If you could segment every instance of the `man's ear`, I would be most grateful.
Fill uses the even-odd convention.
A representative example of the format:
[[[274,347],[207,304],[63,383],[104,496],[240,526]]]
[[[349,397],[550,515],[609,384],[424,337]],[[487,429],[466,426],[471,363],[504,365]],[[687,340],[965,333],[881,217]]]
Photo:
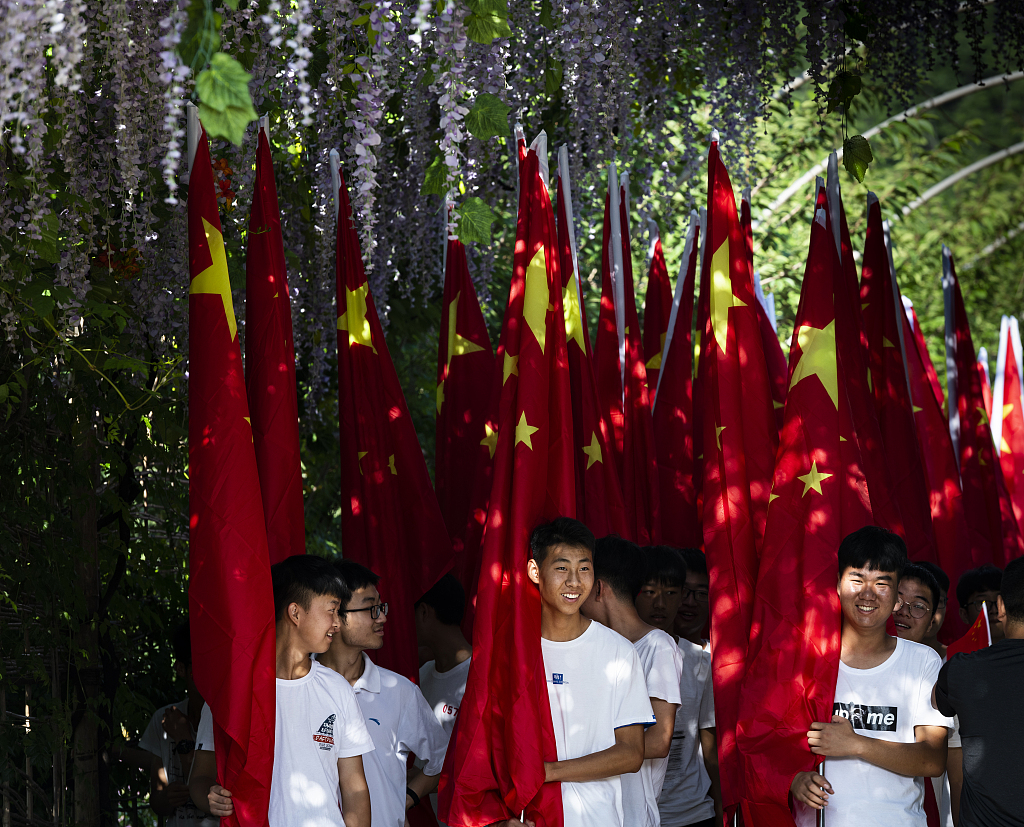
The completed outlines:
[[[1005,604],[1002,595],[997,595],[996,601],[997,611],[997,618],[999,622],[1003,623],[1005,627],[1007,621]]]
[[[432,607],[425,603],[420,603],[415,608],[415,615],[416,620],[423,622],[427,620],[430,614],[435,613]]]
[[[290,603],[287,608],[287,617],[290,622],[297,627],[300,623],[301,618],[304,612],[299,604],[295,603]]]
[[[539,568],[536,561],[532,558],[528,560],[527,567],[527,573],[530,580],[535,584],[539,585]]]
[[[959,606],[959,613],[961,618],[964,623],[970,626],[971,622],[968,615],[966,608],[963,606]]]

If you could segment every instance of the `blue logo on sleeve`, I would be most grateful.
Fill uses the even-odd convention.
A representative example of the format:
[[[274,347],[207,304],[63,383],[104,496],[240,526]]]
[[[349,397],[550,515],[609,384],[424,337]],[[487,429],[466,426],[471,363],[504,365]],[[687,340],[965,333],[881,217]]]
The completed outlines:
[[[564,681],[562,673],[552,673],[552,683],[555,685],[563,685]]]
[[[368,720],[372,721],[378,725],[379,726],[381,725],[379,720],[371,717],[372,718],[368,718]]]

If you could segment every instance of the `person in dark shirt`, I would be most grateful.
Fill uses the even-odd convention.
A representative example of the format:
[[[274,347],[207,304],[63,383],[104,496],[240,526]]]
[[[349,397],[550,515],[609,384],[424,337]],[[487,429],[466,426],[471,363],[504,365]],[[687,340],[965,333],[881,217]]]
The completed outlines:
[[[1021,768],[1020,746],[1024,741],[1024,707],[1020,702],[1024,678],[1024,558],[1018,558],[1007,565],[1002,577],[1001,592],[995,599],[1004,637],[991,646],[968,654],[957,654],[940,669],[934,690],[935,707],[946,716],[958,715],[963,749],[963,787],[960,799],[959,827],[1024,827],[1024,773]]]

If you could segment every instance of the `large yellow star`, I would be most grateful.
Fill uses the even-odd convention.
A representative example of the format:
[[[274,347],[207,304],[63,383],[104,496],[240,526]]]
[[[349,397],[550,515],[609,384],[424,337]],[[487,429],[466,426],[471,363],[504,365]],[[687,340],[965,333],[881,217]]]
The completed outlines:
[[[546,326],[546,315],[549,305],[549,290],[544,247],[542,245],[537,251],[526,270],[524,294],[524,303],[523,316],[538,342],[543,354],[545,346]]]
[[[236,338],[237,324],[234,312],[223,237],[219,230],[203,218],[202,220],[211,257],[211,265],[190,281],[189,294],[220,294],[222,301],[232,342]]]
[[[821,329],[805,325],[800,327],[797,338],[801,351],[790,385],[790,390],[804,379],[811,376],[818,377],[833,403],[838,411],[838,378],[835,333],[835,322],[834,320]]]
[[[592,434],[591,442],[589,446],[583,446],[582,450],[588,457],[587,469],[597,462],[603,463],[603,457],[601,447],[595,430]]]
[[[584,336],[582,314],[576,284],[573,276],[563,292],[563,313],[565,322],[566,338],[567,344],[572,341],[576,342],[582,352],[586,355],[586,348]]]
[[[667,333],[661,333],[660,338],[660,350],[646,362],[646,368],[651,369],[660,369],[662,363],[662,359]]]
[[[711,280],[710,311],[711,321],[715,338],[722,353],[726,353],[728,325],[728,312],[731,307],[742,307],[747,306],[733,294],[730,272],[730,255],[728,238],[726,238],[713,255],[711,263]]]
[[[822,493],[821,482],[834,475],[830,473],[823,473],[819,472],[816,465],[816,461],[812,461],[812,466],[810,471],[805,475],[798,476],[797,479],[804,483],[804,489],[801,496],[805,496],[812,489],[820,494]]]
[[[337,330],[347,330],[350,347],[357,344],[371,348],[376,355],[377,352],[373,343],[370,325],[367,316],[367,309],[368,283],[364,283],[354,290],[345,289],[345,311],[339,315],[337,321]]]
[[[515,444],[524,443],[528,448],[533,449],[531,436],[539,430],[539,428],[530,426],[527,421],[525,411],[523,411],[519,421],[516,426],[515,440]]]
[[[518,367],[518,362],[519,356],[512,356],[506,351],[504,355],[503,364],[503,385],[511,375],[519,376]]]
[[[489,455],[493,460],[496,448],[498,433],[489,423],[485,423],[485,437],[480,441],[480,445],[488,447]]]
[[[467,339],[456,332],[457,308],[461,293],[458,293],[448,307],[447,365],[451,366],[452,357],[482,351],[483,347]]]

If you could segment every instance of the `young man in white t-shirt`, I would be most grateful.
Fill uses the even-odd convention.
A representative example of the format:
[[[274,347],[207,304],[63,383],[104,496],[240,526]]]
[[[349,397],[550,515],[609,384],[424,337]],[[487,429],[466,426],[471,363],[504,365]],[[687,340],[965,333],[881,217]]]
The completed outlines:
[[[889,827],[926,827],[924,778],[941,775],[945,768],[947,736],[954,722],[933,707],[930,694],[941,664],[938,655],[927,646],[888,636],[886,622],[900,604],[897,586],[907,562],[906,545],[897,534],[869,525],[845,537],[838,551],[839,575],[837,588],[843,613],[840,662],[831,722],[812,722],[807,737],[810,751],[825,758],[821,772],[798,772],[790,786],[796,801],[823,812],[826,827],[879,824]]]
[[[295,555],[271,567],[276,617],[276,716],[273,771],[269,805],[269,827],[313,826],[318,827],[371,827],[371,797],[363,770],[363,757],[374,749],[351,687],[343,678],[310,658],[310,653],[325,653],[340,626],[339,609],[351,596],[330,562],[310,555]],[[208,704],[202,711],[190,788],[193,801],[206,812],[221,817],[233,814],[232,793],[217,782],[212,718]]]
[[[581,523],[568,517],[538,526],[529,538],[532,556],[527,565],[528,578],[539,587],[541,606],[541,641],[558,761],[545,763],[545,781],[561,783],[564,827],[624,827],[621,775],[638,772],[645,758],[644,728],[655,723],[640,659],[631,643],[616,632],[583,616],[579,611],[594,586],[594,535]]]
[[[582,614],[614,630],[632,643],[640,659],[656,723],[645,731],[645,759],[639,772],[621,776],[624,817],[624,827],[660,827],[658,800],[665,778],[677,710],[681,703],[680,686],[684,659],[672,636],[641,619],[633,602],[645,579],[644,552],[635,544],[614,535],[597,540],[594,557],[595,584],[581,610]]]
[[[436,788],[447,744],[444,732],[420,691],[411,681],[395,672],[376,666],[364,652],[383,647],[388,607],[377,590],[378,575],[354,561],[341,559],[334,566],[351,597],[340,608],[341,623],[328,651],[318,656],[318,661],[344,678],[353,690],[376,750],[363,761],[373,809],[372,827],[404,827],[407,811]],[[407,768],[410,754],[426,762],[424,767],[407,777]]]
[[[683,660],[680,687],[681,703],[676,714],[665,779],[658,803],[661,827],[713,827],[721,822],[722,808],[718,780],[717,747],[710,653],[702,645],[677,636],[676,643]],[[646,547],[646,580],[634,602],[641,619],[669,633],[673,630],[688,582],[688,568],[680,550],[664,546]],[[701,584],[699,580],[691,584],[696,588]]]
[[[461,630],[466,601],[464,589],[456,577],[449,572],[433,586],[415,603],[415,618],[417,641],[421,650],[429,651],[432,657],[419,668],[419,688],[445,733],[446,745],[450,739],[465,692],[471,662],[472,648]],[[437,796],[433,791],[429,796],[435,816],[437,812]],[[446,827],[439,821],[440,827]]]

